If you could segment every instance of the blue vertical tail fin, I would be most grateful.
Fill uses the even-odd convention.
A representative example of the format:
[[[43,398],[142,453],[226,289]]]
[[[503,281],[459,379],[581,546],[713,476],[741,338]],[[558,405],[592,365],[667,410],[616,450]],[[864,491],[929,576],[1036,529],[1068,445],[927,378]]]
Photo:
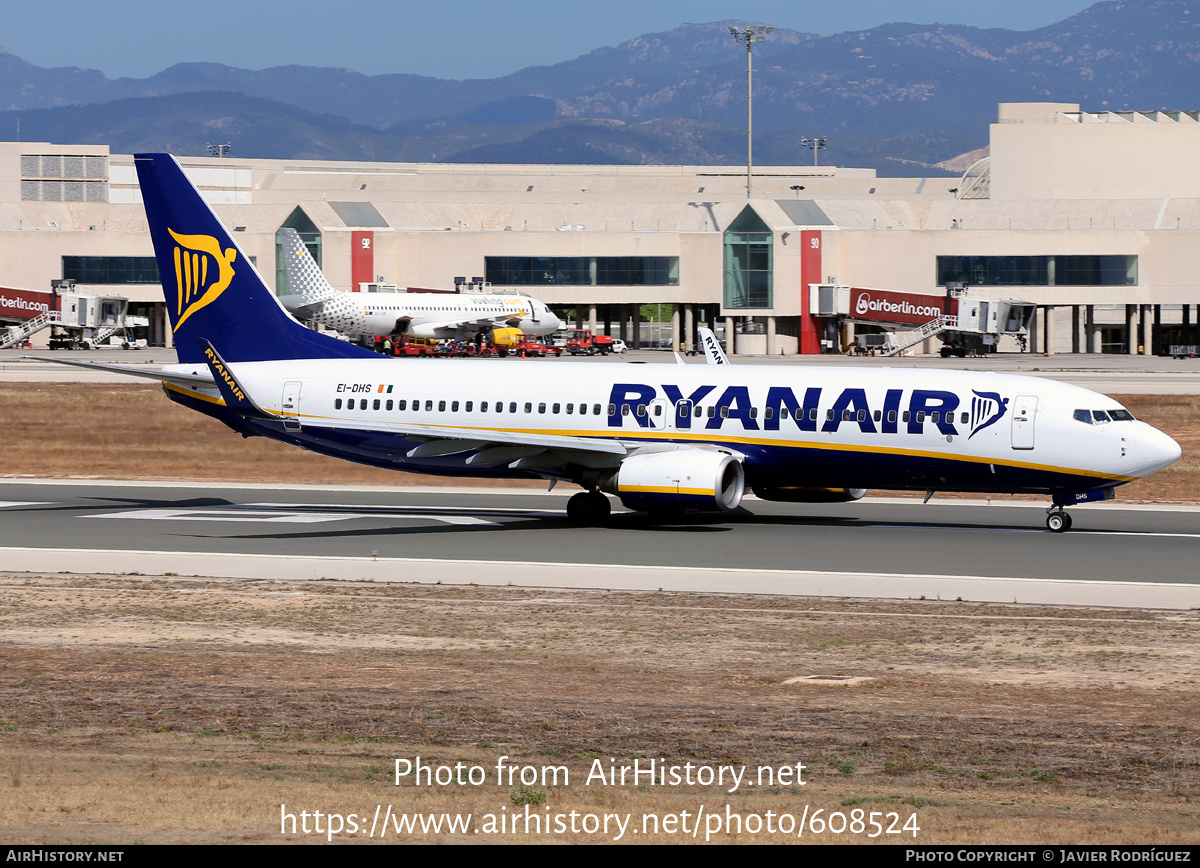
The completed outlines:
[[[169,154],[137,154],[135,163],[180,363],[206,362],[197,339],[206,339],[218,347],[224,359],[233,362],[315,358],[375,357],[369,350],[312,331],[299,324],[284,310],[243,251],[185,175],[177,160]]]

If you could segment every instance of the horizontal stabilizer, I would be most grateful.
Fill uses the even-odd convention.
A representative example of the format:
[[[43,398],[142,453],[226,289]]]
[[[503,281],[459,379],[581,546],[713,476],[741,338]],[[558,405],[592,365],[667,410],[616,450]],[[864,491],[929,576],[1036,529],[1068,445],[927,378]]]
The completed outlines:
[[[73,366],[172,383],[188,387],[211,387],[215,383],[209,374],[191,374],[174,372],[163,370],[151,370],[130,366],[79,361],[48,357],[22,356],[19,358]]]

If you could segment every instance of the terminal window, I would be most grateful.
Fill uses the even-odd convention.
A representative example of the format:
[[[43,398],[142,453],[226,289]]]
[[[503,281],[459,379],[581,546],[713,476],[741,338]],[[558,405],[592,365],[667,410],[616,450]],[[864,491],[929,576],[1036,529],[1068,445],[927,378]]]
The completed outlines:
[[[950,282],[961,282],[974,286],[1137,286],[1138,257],[1134,255],[1049,255],[1045,256],[937,256],[937,285],[943,285]]]
[[[773,233],[752,208],[748,205],[731,224],[724,234],[724,307],[730,309],[771,308],[773,304]]]
[[[62,256],[62,275],[64,279],[74,280],[78,284],[160,284],[160,278],[155,257],[117,256]],[[251,263],[256,263],[256,257],[250,256]]]
[[[485,257],[485,280],[494,285],[531,286],[574,285],[591,286],[616,286],[679,285],[679,257]]]
[[[160,281],[155,257],[111,256],[62,256],[63,278],[73,280],[81,284],[156,284]]]

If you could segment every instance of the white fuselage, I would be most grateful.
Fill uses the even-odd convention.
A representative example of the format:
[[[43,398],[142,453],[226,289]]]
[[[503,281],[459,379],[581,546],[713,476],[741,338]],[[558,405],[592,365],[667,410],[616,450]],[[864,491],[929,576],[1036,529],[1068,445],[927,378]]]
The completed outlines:
[[[488,295],[469,293],[390,293],[339,292],[323,300],[321,308],[305,315],[314,321],[343,333],[370,336],[382,336],[404,332],[420,337],[441,338],[472,337],[476,331],[512,324],[526,334],[539,335],[550,334],[560,327],[560,321],[542,301],[523,296]]]
[[[389,453],[398,469],[451,473],[470,451],[427,459],[407,457],[400,439],[428,440],[426,425],[442,436],[486,441],[488,432],[615,440],[631,448],[723,448],[742,454],[750,482],[973,491],[1042,491],[1117,485],[1163,469],[1179,457],[1179,445],[1156,429],[1128,416],[1116,401],[1083,388],[1042,379],[1013,375],[886,368],[589,364],[546,365],[518,374],[505,362],[478,361],[467,369],[416,360],[401,362],[381,358],[252,362],[229,366],[262,408],[273,415],[291,415],[296,440],[321,452],[323,441],[336,441],[344,458],[346,434],[361,432],[364,456],[376,464]],[[297,403],[285,414],[281,402],[288,383]],[[522,475],[503,467],[491,467],[493,475]]]

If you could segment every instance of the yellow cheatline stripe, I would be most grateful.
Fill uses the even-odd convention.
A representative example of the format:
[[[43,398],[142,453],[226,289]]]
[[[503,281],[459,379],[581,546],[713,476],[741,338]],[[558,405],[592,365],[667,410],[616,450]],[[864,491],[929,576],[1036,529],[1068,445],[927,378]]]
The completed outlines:
[[[555,430],[454,425],[433,425],[429,423],[418,423],[463,432],[464,436],[477,433],[504,433],[559,436],[611,440],[668,440],[674,442],[701,442],[716,446],[755,445],[798,449],[843,451],[866,454],[881,454],[995,465],[1014,468],[1088,476],[1123,482],[1133,482],[1143,477],[1114,474],[1100,474],[1094,471],[1021,461],[907,449],[812,442],[798,442],[763,438],[733,437],[714,438],[699,434],[685,434],[652,429],[641,429],[636,433],[621,429],[620,434],[632,435],[623,437],[614,432],[583,430]],[[357,419],[350,417],[336,417],[312,414],[301,414],[295,418],[321,420],[352,425]],[[224,400],[211,398],[164,382],[164,387],[214,403],[225,405]],[[266,410],[277,417],[285,415],[278,411]],[[548,448],[570,449],[570,447],[553,446]]]
[[[625,485],[619,485],[619,491],[631,493],[656,493],[676,495],[707,496],[713,496],[714,492],[710,490],[665,486]]]

